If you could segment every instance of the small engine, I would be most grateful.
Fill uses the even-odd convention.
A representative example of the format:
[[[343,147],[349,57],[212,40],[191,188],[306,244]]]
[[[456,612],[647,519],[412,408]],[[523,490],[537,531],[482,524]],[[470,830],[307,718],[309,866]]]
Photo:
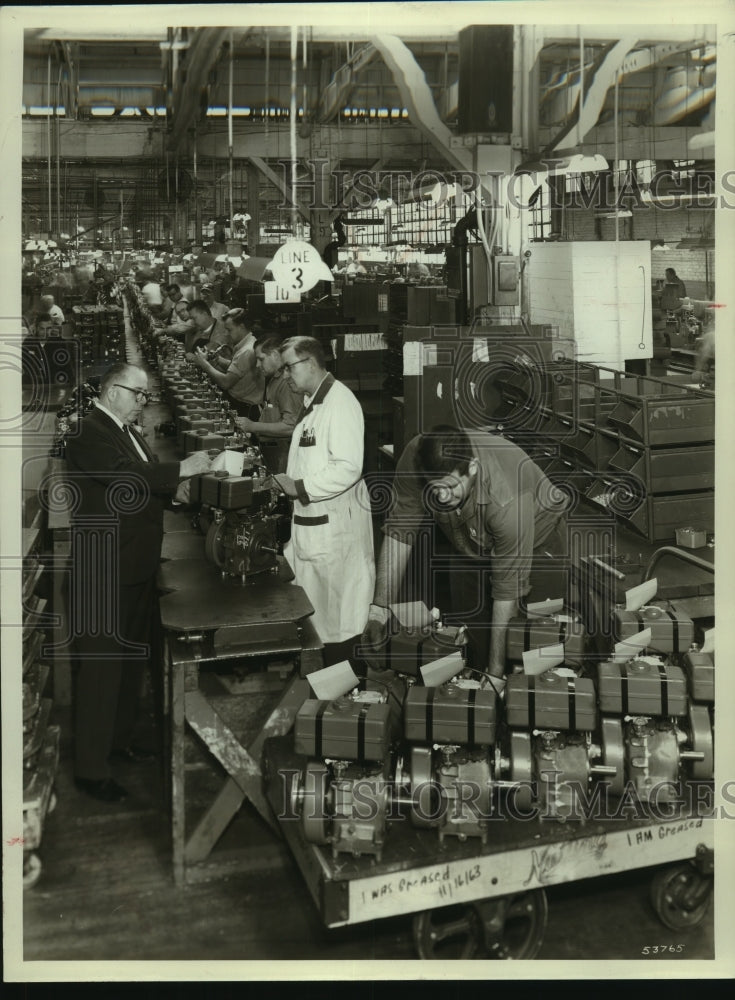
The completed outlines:
[[[205,554],[222,572],[223,576],[237,577],[244,583],[261,573],[278,571],[277,556],[281,550],[284,528],[290,520],[290,509],[283,495],[271,488],[263,467],[251,456],[245,456],[242,476],[231,476],[224,472],[208,473],[192,478],[190,501],[203,504],[198,518],[199,524],[206,533]]]
[[[424,608],[427,624],[419,626],[409,626],[398,624],[391,636],[388,648],[388,664],[395,672],[415,677],[419,675],[422,666],[454,653],[460,652],[464,658],[466,651],[466,630],[464,626],[448,626],[443,623],[438,609],[434,609],[430,612]]]
[[[459,677],[438,687],[411,686],[404,702],[404,736],[411,745],[397,770],[396,784],[409,794],[411,822],[417,827],[436,828],[441,842],[450,834],[464,841],[469,837],[479,837],[486,843],[488,820],[492,809],[493,769],[491,750],[496,740],[496,696],[493,690],[472,679]]]
[[[591,679],[563,675],[555,671],[549,671],[536,677],[517,673],[508,677],[505,694],[509,746],[507,755],[497,755],[496,771],[509,776],[510,782],[521,786],[517,798],[518,805],[525,808],[535,800],[542,818],[562,820],[585,818],[580,799],[585,796],[593,778],[615,778],[622,769],[622,763],[617,761],[604,741],[601,747],[591,739],[597,723],[595,688]]]
[[[301,774],[294,777],[290,794],[293,810],[300,813],[303,832],[308,842],[331,845],[334,858],[341,852],[355,855],[372,854],[380,861],[384,845],[387,815],[391,801],[392,781],[390,762],[390,750],[395,728],[395,717],[383,694],[375,691],[361,691],[329,701],[311,699],[304,702],[295,719],[294,748],[296,752],[319,760],[309,760]]]
[[[710,718],[706,705],[693,704],[687,697],[685,677],[681,669],[658,656],[642,655],[623,663],[609,662],[600,664],[598,670],[599,705],[607,726],[610,743],[615,746],[614,756],[624,762],[624,772],[613,784],[613,791],[622,794],[624,780],[632,782],[640,801],[669,801],[676,798],[676,786],[680,778],[683,765],[691,765],[691,775],[696,780],[708,781],[713,777],[713,742]]]

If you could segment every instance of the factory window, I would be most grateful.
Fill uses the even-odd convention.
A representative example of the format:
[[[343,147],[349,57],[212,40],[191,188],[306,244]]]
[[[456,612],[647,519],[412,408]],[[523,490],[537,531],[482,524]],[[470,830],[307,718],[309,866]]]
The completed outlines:
[[[650,186],[656,173],[656,162],[653,160],[641,160],[636,162],[636,175],[638,183],[644,186]]]
[[[629,175],[633,166],[632,161],[626,159],[622,159],[617,161],[616,167],[613,171],[613,184],[615,189],[624,188],[629,184]]]
[[[551,235],[552,226],[550,188],[547,180],[543,180],[527,199],[531,214],[531,220],[529,224],[529,234],[531,239],[538,241],[546,239]]]
[[[672,172],[672,176],[675,182],[679,183],[684,180],[693,178],[695,174],[695,160],[689,160],[673,159],[673,164],[674,168]]]
[[[458,206],[453,186],[440,185],[437,180],[437,184],[418,195],[414,200],[404,202],[391,212],[391,242],[404,242],[414,247],[443,246],[451,242],[452,230],[465,211],[460,202]]]

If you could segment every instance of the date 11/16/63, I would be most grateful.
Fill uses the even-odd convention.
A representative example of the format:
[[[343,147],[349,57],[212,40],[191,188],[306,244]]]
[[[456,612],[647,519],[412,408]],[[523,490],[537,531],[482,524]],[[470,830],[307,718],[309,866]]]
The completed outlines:
[[[676,945],[671,944],[667,945],[643,946],[641,953],[643,955],[660,955],[681,954],[685,948],[685,944],[678,944]]]

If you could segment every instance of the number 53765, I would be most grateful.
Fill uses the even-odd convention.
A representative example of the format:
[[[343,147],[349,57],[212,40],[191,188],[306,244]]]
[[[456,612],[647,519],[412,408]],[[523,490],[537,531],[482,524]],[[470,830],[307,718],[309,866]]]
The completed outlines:
[[[681,954],[684,950],[684,944],[678,944],[676,945],[671,944],[667,945],[644,946],[640,954],[647,955]]]

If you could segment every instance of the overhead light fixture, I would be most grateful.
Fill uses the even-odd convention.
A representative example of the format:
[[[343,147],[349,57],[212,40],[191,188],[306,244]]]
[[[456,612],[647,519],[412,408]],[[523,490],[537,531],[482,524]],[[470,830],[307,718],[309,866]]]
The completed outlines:
[[[713,249],[715,245],[715,240],[711,237],[701,235],[694,237],[686,237],[676,244],[676,249],[699,250]]]
[[[695,236],[686,236],[676,244],[676,250],[713,250],[715,245],[714,237],[699,233]]]
[[[545,173],[551,176],[557,176],[569,174],[594,173],[609,170],[609,164],[605,157],[600,154],[587,155],[579,153],[564,157],[557,157],[551,156],[521,163],[514,171],[514,175],[527,174],[540,174]]]
[[[611,220],[625,218],[632,218],[632,211],[628,209],[622,209],[620,210],[616,210],[604,212],[596,212],[594,217],[602,219]]]

